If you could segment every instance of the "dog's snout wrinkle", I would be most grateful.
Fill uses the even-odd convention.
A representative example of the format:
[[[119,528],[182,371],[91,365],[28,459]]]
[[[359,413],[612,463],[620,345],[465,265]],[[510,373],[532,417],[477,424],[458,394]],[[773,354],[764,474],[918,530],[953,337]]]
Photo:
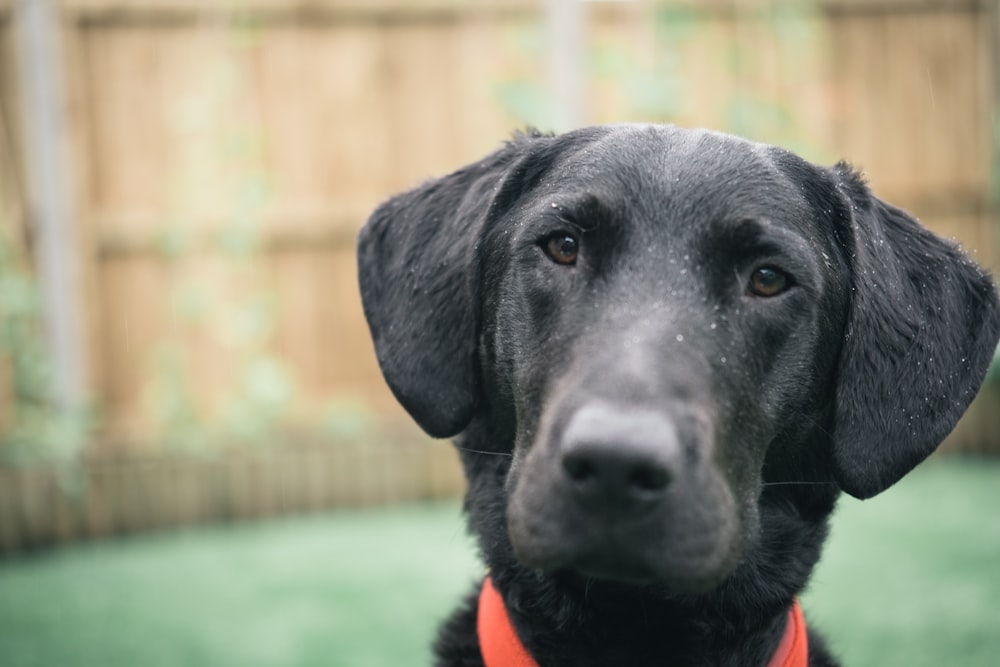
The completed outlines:
[[[664,495],[677,473],[680,451],[676,430],[670,418],[657,411],[641,409],[626,409],[603,403],[593,403],[581,407],[571,418],[563,435],[560,449],[562,472],[578,501],[589,509],[621,510],[654,503]]]

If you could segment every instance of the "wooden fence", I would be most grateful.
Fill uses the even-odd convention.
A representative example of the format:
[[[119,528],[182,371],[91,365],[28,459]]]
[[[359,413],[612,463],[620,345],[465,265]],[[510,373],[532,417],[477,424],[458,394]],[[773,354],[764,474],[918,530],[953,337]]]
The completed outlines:
[[[449,444],[405,439],[400,441],[297,443],[277,449],[228,452],[223,455],[125,455],[93,457],[82,466],[62,469],[52,467],[0,468],[0,555],[65,543],[201,523],[245,520],[347,507],[361,507],[458,497],[464,485]]]
[[[198,422],[244,424],[249,415],[307,425],[334,403],[354,400],[390,422],[404,418],[379,376],[360,310],[352,240],[370,210],[388,194],[471,161],[529,122],[545,125],[553,116],[545,65],[547,33],[542,2],[523,0],[231,0],[61,0],[61,27],[75,239],[80,268],[76,298],[86,319],[80,349],[100,419],[86,460],[156,456],[167,432]],[[878,193],[921,216],[928,225],[974,249],[988,266],[999,268],[992,187],[997,86],[997,3],[985,0],[640,0],[586,3],[586,121],[654,120],[713,127],[787,145],[818,161],[848,157],[866,171]],[[0,224],[28,247],[31,210],[25,199],[23,127],[12,0],[0,0]],[[966,425],[951,448],[998,451],[996,408]],[[23,479],[5,490],[0,480],[0,517],[11,516],[10,506],[45,505]]]

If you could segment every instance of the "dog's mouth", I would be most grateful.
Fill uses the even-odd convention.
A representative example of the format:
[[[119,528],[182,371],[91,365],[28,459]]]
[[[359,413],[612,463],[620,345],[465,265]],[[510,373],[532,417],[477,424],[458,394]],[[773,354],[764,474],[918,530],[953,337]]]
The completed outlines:
[[[589,553],[553,572],[568,573],[587,582],[596,582],[626,586],[641,586],[658,585],[675,594],[698,594],[712,590],[722,583],[728,573],[728,569],[709,572],[705,572],[686,564],[675,564],[670,568],[665,561],[649,562],[643,557],[613,549],[607,549],[602,551]]]
[[[513,513],[507,525],[516,557],[527,568],[553,573],[566,572],[591,580],[631,585],[659,584],[676,593],[702,593],[714,589],[732,573],[741,558],[743,542],[739,531],[722,524],[698,537],[688,535],[679,538],[670,526],[642,528],[625,518],[617,522],[619,529],[595,530],[595,526],[579,524],[579,517],[564,521],[548,519],[543,525],[529,521],[524,522]]]

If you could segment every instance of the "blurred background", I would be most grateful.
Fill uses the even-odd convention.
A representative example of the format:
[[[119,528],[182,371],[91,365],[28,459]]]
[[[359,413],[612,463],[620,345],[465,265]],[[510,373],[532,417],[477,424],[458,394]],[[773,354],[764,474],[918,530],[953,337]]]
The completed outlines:
[[[477,569],[458,516],[461,474],[449,443],[430,441],[411,425],[382,382],[363,320],[355,276],[354,237],[370,211],[386,196],[475,160],[527,125],[553,131],[601,122],[652,121],[713,128],[787,146],[817,163],[848,158],[868,176],[877,194],[911,211],[938,233],[957,239],[993,271],[1000,267],[997,194],[1000,16],[993,0],[0,0],[0,664],[66,664],[39,646],[112,664],[227,664],[312,664],[292,647],[315,646],[325,665],[427,664],[424,645],[437,618],[413,611],[404,624],[413,637],[344,649],[360,627],[385,630],[385,607],[372,603],[371,582],[381,582],[393,609],[415,578],[435,615],[443,612]],[[993,379],[937,457],[949,458],[911,493],[969,494],[961,510],[946,504],[908,508],[928,545],[958,538],[935,533],[929,514],[950,506],[984,542],[964,546],[966,567],[954,609],[999,587],[1000,527],[988,509],[1000,499],[1000,378]],[[245,566],[260,581],[281,580],[289,600],[313,599],[310,609],[280,607],[260,589],[233,588],[232,573]],[[961,665],[1000,652],[1000,626],[987,610],[972,635],[976,650]],[[165,610],[140,630],[113,632],[114,624],[162,602]],[[867,530],[880,535],[907,515],[907,503],[895,503]],[[180,654],[150,649],[145,634],[162,638],[164,624],[174,628]],[[134,608],[100,591],[91,578],[133,591]],[[858,622],[857,612],[843,597],[826,603],[832,617]],[[230,582],[214,603],[173,596],[218,586]],[[195,539],[189,528],[228,525]],[[316,642],[302,640],[302,627],[315,625]],[[941,569],[954,575],[954,558],[940,558]],[[91,611],[113,624],[86,625]],[[170,578],[164,567],[191,562]],[[404,576],[417,553],[424,563]],[[903,636],[927,630],[903,625]]]

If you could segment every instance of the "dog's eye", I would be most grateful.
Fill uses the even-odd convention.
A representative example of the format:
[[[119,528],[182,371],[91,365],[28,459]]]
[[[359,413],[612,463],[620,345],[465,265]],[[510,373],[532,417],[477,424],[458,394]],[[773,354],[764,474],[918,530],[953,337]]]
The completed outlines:
[[[788,276],[780,270],[769,267],[764,267],[754,270],[749,279],[748,289],[753,295],[761,297],[773,297],[785,291],[790,285],[790,281]]]
[[[575,265],[579,252],[579,241],[573,236],[564,232],[560,232],[552,235],[543,241],[542,246],[547,255],[555,262],[562,265]]]

